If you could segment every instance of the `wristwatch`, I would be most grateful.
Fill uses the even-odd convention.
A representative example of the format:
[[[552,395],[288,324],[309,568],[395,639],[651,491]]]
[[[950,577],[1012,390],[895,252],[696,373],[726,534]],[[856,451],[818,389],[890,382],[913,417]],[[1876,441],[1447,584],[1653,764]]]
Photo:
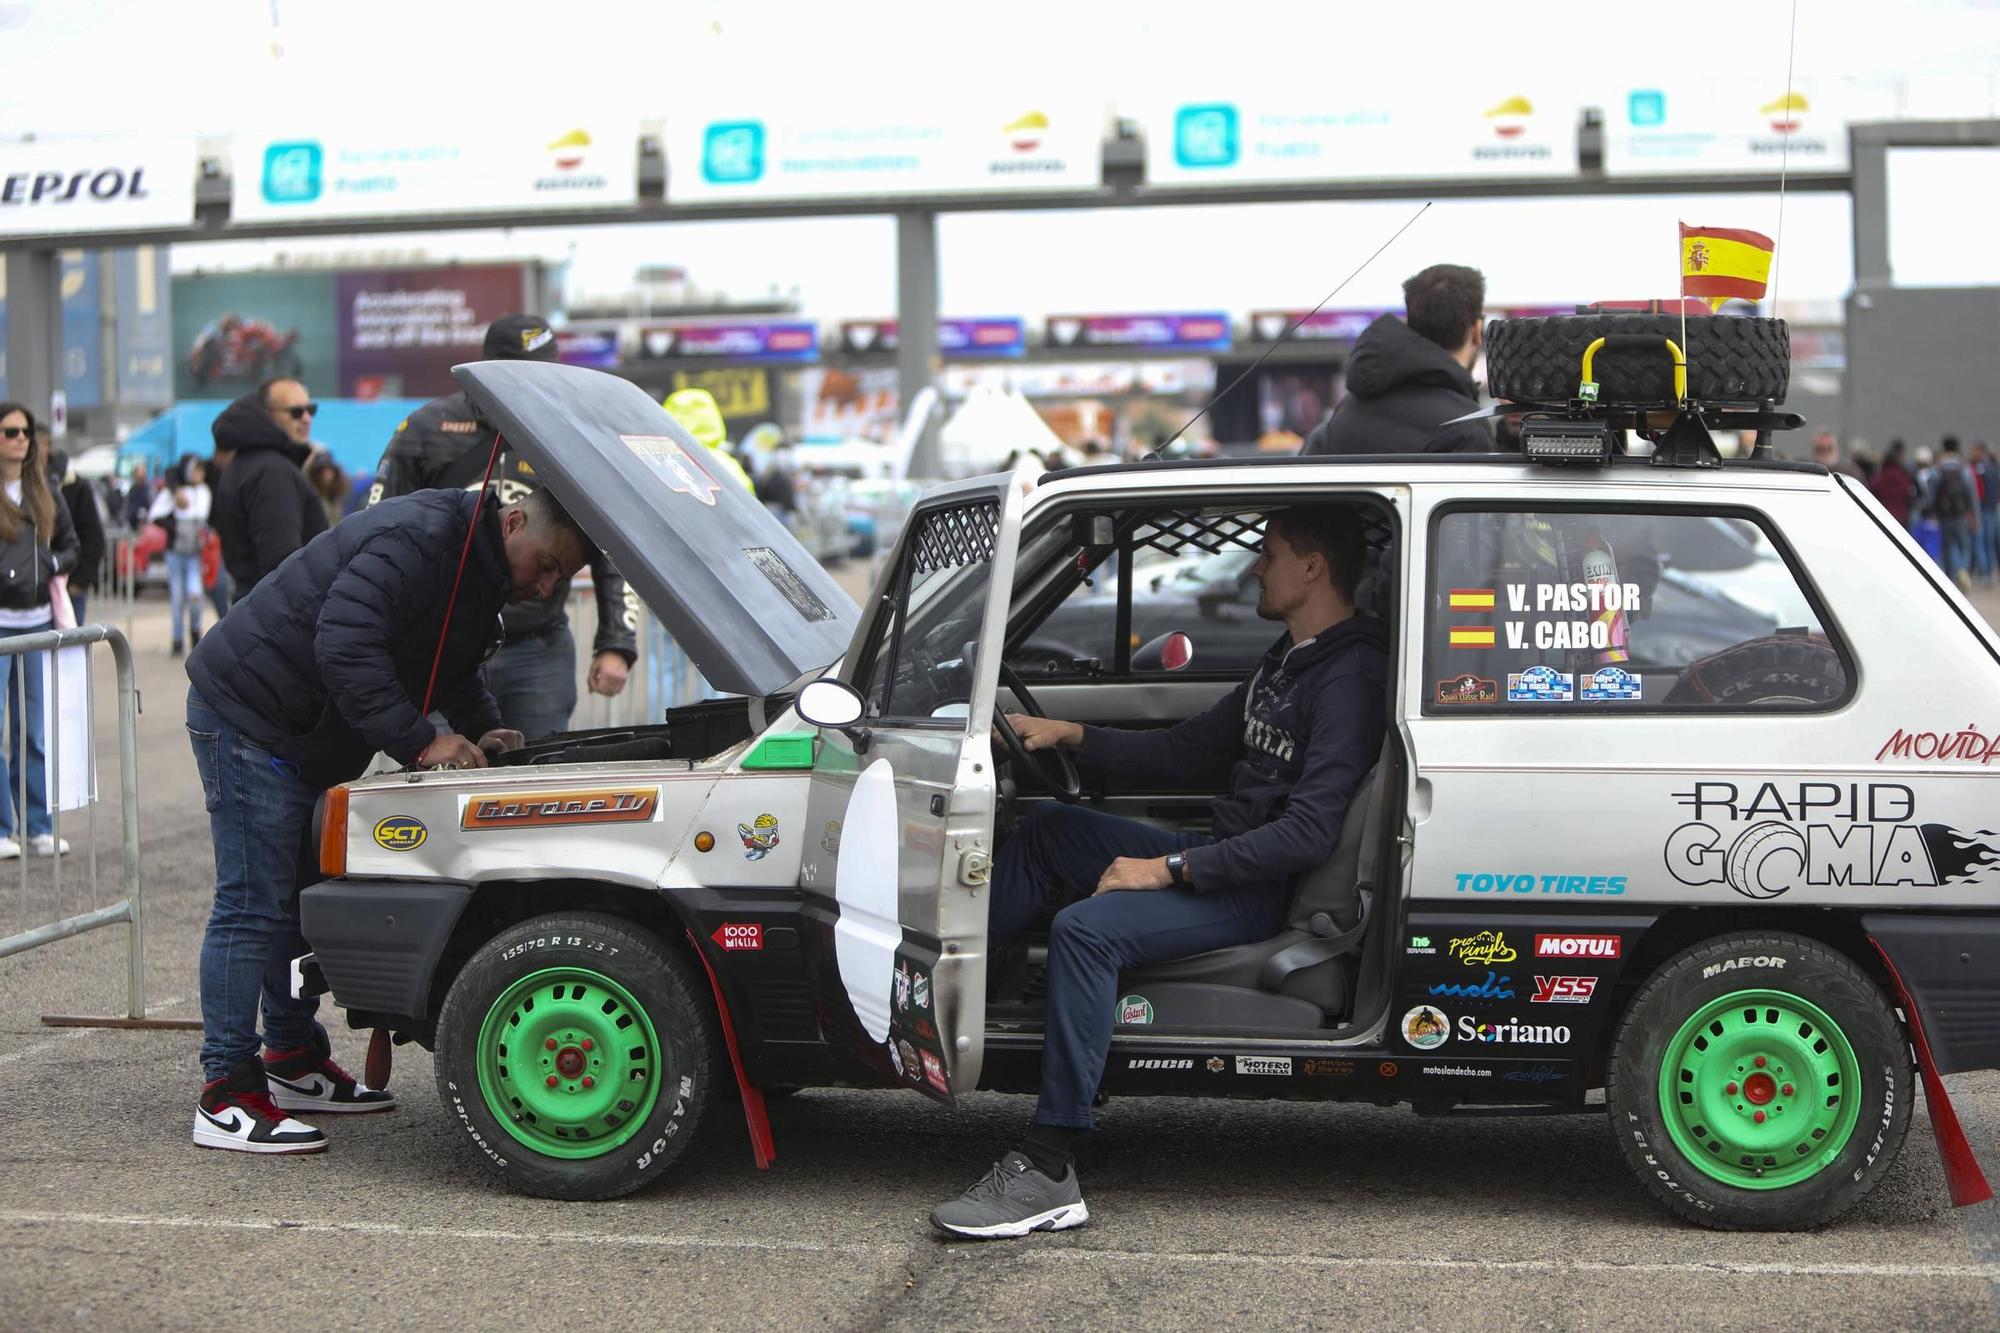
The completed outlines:
[[[1172,881],[1176,885],[1186,885],[1186,864],[1184,852],[1176,851],[1165,856],[1165,864]]]

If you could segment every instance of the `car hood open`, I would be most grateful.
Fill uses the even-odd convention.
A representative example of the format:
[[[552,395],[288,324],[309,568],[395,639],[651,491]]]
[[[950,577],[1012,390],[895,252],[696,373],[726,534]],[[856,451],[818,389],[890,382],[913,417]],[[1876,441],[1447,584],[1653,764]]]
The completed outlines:
[[[607,373],[551,363],[507,360],[456,365],[452,372],[482,415],[494,425],[605,552],[714,687],[731,693],[767,695],[845,653],[858,619],[858,607],[779,522],[637,385]]]

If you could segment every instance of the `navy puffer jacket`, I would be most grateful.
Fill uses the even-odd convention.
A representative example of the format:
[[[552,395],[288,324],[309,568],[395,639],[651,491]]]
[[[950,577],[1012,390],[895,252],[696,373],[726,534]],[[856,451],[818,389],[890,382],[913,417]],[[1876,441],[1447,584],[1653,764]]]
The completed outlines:
[[[437,732],[420,710],[458,560],[479,492],[433,489],[390,500],[344,520],[287,558],[206,635],[188,659],[188,674],[204,699],[252,742],[299,766],[301,779],[324,787],[358,776],[377,750],[402,763],[412,762]],[[475,739],[501,725],[499,711],[478,673],[487,648],[498,641],[498,615],[513,589],[496,505],[489,497],[483,505],[442,656],[433,707],[441,709],[459,734]]]

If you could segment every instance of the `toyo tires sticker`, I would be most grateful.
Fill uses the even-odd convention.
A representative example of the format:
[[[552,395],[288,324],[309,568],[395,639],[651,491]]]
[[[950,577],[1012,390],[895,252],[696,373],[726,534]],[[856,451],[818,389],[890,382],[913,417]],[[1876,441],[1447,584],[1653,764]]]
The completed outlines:
[[[835,884],[839,915],[834,927],[835,954],[841,981],[860,1024],[871,1040],[879,1043],[888,1040],[896,950],[902,939],[898,901],[900,832],[897,819],[893,768],[887,760],[877,758],[858,776],[841,822],[843,851],[836,865]]]

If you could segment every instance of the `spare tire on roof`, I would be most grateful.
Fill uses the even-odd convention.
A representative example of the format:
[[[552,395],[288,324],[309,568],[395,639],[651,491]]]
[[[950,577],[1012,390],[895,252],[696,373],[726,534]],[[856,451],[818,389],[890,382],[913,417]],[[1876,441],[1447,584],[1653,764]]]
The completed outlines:
[[[1672,339],[1688,357],[1688,395],[1701,403],[1755,405],[1763,401],[1783,402],[1789,386],[1789,328],[1783,319],[1753,317],[1687,316],[1684,332],[1679,314],[1603,313],[1490,321],[1485,332],[1488,390],[1499,400],[1521,402],[1566,402],[1577,396],[1584,350],[1597,338],[1636,335]],[[1663,344],[1648,348],[1619,346],[1600,349],[1592,362],[1602,404],[1660,404],[1673,400],[1673,363]]]

